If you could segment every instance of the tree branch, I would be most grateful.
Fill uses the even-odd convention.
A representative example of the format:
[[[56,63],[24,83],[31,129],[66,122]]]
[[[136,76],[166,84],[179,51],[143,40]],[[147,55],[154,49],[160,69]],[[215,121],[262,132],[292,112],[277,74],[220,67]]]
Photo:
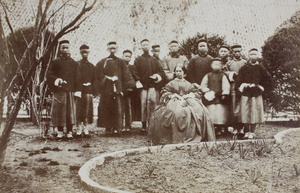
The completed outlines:
[[[46,19],[47,13],[50,7],[53,2],[53,0],[48,0],[46,3],[45,10],[43,12],[40,23],[38,30],[38,34],[39,33],[45,28],[43,26],[45,25],[45,21]]]
[[[44,30],[49,24],[51,20],[56,14],[57,13],[69,2],[71,1],[69,0],[67,1],[60,7],[55,11],[54,11],[50,17],[48,19],[46,23],[43,27]]]
[[[94,6],[96,4],[97,0],[93,0],[95,1],[88,7],[86,7],[87,1],[88,0],[86,0],[84,5],[80,13],[76,16],[74,20],[73,20],[67,25],[59,32],[58,32],[49,46],[46,51],[44,55],[38,60],[44,60],[42,59],[50,54],[50,49],[51,51],[56,44],[57,44],[58,40],[58,39],[62,37],[66,31],[76,24],[85,13],[90,11]]]
[[[1,0],[0,3],[4,11],[5,15],[5,19],[11,31],[13,37],[16,42],[16,37],[10,21],[8,16],[7,9],[3,2]]]

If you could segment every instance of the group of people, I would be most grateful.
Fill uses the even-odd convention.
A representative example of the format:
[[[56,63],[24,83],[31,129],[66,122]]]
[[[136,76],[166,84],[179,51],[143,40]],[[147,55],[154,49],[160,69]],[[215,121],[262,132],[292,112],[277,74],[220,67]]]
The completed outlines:
[[[95,66],[88,61],[89,48],[86,44],[80,47],[82,59],[76,63],[70,56],[68,40],[59,41],[59,57],[51,63],[47,77],[49,86],[53,94],[51,116],[52,127],[57,128],[57,138],[72,138],[74,134],[79,136],[90,135],[86,125],[93,122],[93,107],[92,100],[93,96],[100,95],[97,126],[104,127],[106,134],[118,134],[131,131],[131,125],[134,120],[142,122],[142,132],[148,135],[151,141],[156,144],[180,143],[194,141],[215,141],[217,136],[231,133],[235,136],[246,139],[253,139],[256,126],[263,122],[263,103],[262,94],[266,89],[270,89],[271,83],[270,75],[259,62],[258,50],[254,48],[248,52],[249,61],[242,59],[242,45],[235,45],[231,47],[223,45],[219,48],[218,57],[214,58],[208,55],[208,42],[202,38],[198,42],[198,54],[189,60],[185,56],[179,55],[179,44],[175,39],[169,43],[169,55],[161,60],[160,55],[160,45],[151,45],[149,39],[144,39],[139,43],[143,54],[134,59],[133,65],[129,64],[133,54],[131,50],[123,50],[123,58],[115,57],[118,47],[116,42],[108,42],[107,48],[110,55],[98,62]],[[228,59],[231,50],[232,58]],[[63,131],[66,125],[66,132]]]

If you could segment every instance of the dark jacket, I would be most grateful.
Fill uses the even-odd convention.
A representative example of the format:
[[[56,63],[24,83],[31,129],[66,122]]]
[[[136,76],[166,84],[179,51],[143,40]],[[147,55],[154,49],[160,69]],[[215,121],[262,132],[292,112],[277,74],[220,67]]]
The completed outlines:
[[[191,60],[189,64],[188,63],[187,76],[187,80],[192,83],[202,84],[201,83],[201,82],[204,76],[208,73],[212,71],[211,66],[212,60],[213,58],[209,55],[204,56],[206,57],[202,57],[198,55],[191,59]]]
[[[164,78],[165,77],[165,73],[162,67],[158,61],[153,57],[148,54],[143,54],[143,55],[136,58],[134,63],[135,69],[137,73],[137,80],[141,80],[140,81],[143,85],[143,89],[147,89],[152,87],[157,88],[159,88],[161,85],[159,83],[155,83],[155,81],[149,78],[154,74],[157,74],[161,76],[161,78]]]
[[[249,63],[248,63],[242,67],[239,71],[239,74],[236,81],[235,89],[239,92],[238,88],[242,85],[240,84],[246,83],[258,85],[260,85],[265,88],[263,89],[266,91],[271,89],[271,77],[264,67],[259,64],[253,65]],[[256,97],[260,95],[262,95],[263,91],[256,86],[255,87],[249,88],[245,88],[242,94],[244,96],[252,97]]]
[[[83,59],[79,61],[78,62],[81,75],[82,83],[91,83],[91,85],[89,86],[83,86],[82,84],[82,93],[89,94],[94,94],[94,96],[97,92],[97,90],[96,83],[97,85],[96,76],[96,69],[94,65],[87,60],[83,60]]]
[[[129,69],[124,60],[115,56],[110,56],[106,58],[105,58],[98,62],[96,66],[97,70],[98,87],[101,94],[117,94],[123,92],[134,87],[135,87],[135,82]],[[105,76],[114,77],[112,76],[117,76],[118,80],[114,83]],[[114,88],[115,86],[116,91],[115,93]]]
[[[51,62],[47,75],[47,80],[49,87],[52,92],[56,92],[63,91],[70,92],[81,91],[82,89],[82,83],[81,76],[78,63],[75,61],[70,57],[60,57]],[[54,83],[57,78],[61,78],[62,80],[66,81],[66,84],[62,84],[62,86],[60,87],[54,85]]]

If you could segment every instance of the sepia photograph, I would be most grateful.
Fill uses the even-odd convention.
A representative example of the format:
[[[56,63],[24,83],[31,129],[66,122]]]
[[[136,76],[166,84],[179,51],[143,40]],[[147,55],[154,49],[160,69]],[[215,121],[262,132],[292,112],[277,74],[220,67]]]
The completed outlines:
[[[300,0],[86,0],[0,0],[0,193],[87,193],[92,192],[143,193],[300,193]]]

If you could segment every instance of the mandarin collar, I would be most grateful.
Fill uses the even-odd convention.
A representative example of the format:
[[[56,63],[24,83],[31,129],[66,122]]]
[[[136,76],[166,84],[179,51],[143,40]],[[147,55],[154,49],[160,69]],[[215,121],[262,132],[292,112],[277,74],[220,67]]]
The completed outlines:
[[[180,54],[179,56],[179,52],[174,52],[176,53],[169,53],[170,57],[175,58],[179,58]]]
[[[198,57],[199,56],[204,58],[207,57],[208,53],[201,55],[203,54],[198,53]]]
[[[117,57],[113,54],[111,54],[107,57],[109,58],[116,59]]]
[[[145,52],[141,55],[145,57],[150,57],[150,56],[149,52]]]

